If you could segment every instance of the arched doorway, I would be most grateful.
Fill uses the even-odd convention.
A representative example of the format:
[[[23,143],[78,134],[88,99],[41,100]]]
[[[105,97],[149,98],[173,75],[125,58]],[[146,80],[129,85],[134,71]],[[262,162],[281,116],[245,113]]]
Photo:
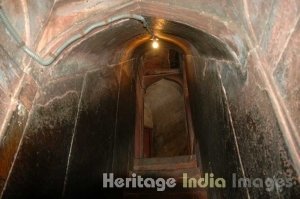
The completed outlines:
[[[144,138],[144,157],[167,157],[184,155],[188,155],[189,151],[188,152],[189,145],[188,132],[183,90],[179,84],[173,81],[165,79],[161,79],[147,87],[144,97],[144,130],[143,134]]]
[[[137,67],[136,90],[137,107],[136,112],[136,124],[135,147],[135,158],[166,157],[171,157],[189,155],[194,154],[194,135],[189,102],[183,54],[177,46],[165,42],[161,42],[163,46],[159,49],[151,49],[148,44],[145,44],[145,50],[143,55],[141,55],[139,63]]]

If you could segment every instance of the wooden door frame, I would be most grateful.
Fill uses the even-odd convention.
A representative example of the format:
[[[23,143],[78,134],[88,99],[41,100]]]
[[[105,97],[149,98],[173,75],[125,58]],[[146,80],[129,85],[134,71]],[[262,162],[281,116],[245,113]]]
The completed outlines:
[[[186,126],[189,138],[189,154],[191,155],[195,153],[195,136],[192,121],[191,109],[190,104],[188,87],[187,83],[187,79],[185,67],[187,67],[187,61],[188,60],[184,59],[182,67],[182,71],[170,70],[170,73],[158,74],[144,76],[143,64],[136,66],[141,67],[140,70],[137,70],[136,85],[136,108],[135,131],[135,139],[134,143],[135,143],[134,149],[135,153],[135,158],[143,158],[143,142],[144,120],[144,98],[145,92],[148,87],[154,83],[163,79],[170,80],[168,81],[173,81],[180,85],[183,90],[186,117]]]

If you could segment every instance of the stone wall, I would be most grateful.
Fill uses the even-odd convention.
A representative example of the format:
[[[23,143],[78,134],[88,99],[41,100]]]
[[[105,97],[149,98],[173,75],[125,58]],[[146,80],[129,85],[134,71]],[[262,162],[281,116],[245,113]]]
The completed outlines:
[[[129,159],[131,152],[128,143],[133,142],[134,117],[133,112],[135,101],[134,97],[135,93],[132,75],[132,61],[113,66],[89,70],[83,73],[68,77],[61,77],[50,81],[39,89],[26,127],[18,151],[17,156],[6,183],[3,198],[45,197],[60,198],[64,194],[66,198],[90,192],[91,196],[98,194],[93,191],[101,191],[97,187],[101,187],[102,179],[102,173],[112,171],[120,175],[126,175]],[[15,123],[14,128],[20,125]],[[18,138],[12,134],[13,139]]]
[[[236,171],[247,177],[269,177],[278,174],[299,179],[299,165],[297,166],[300,124],[299,85],[299,21],[300,5],[298,0],[242,1],[197,0],[137,1],[120,0],[116,1],[101,1],[95,0],[87,2],[71,1],[49,1],[41,3],[34,1],[20,1],[3,0],[1,4],[13,25],[27,45],[45,55],[58,46],[70,36],[92,23],[120,13],[133,13],[180,22],[187,26],[177,26],[171,23],[158,23],[154,20],[152,26],[157,34],[164,33],[181,37],[192,44],[206,59],[194,58],[196,76],[192,78],[191,92],[200,94],[194,97],[194,126],[198,125],[199,143],[204,138],[202,133],[210,131],[219,139],[214,139],[213,135],[207,137],[209,145],[203,144],[209,151],[203,155],[205,169],[227,176],[219,164],[230,160],[228,171]],[[18,189],[25,189],[37,186],[42,189],[36,193],[39,197],[47,191],[47,187],[43,188],[42,176],[28,169],[32,167],[37,168],[37,172],[41,172],[40,167],[48,171],[61,173],[66,172],[66,163],[74,161],[74,167],[70,167],[70,185],[76,186],[76,179],[72,177],[72,172],[81,170],[80,156],[68,159],[72,142],[75,150],[79,150],[80,142],[94,142],[94,140],[79,139],[86,128],[83,122],[96,116],[103,117],[102,112],[108,112],[108,123],[95,120],[94,128],[101,130],[114,128],[116,141],[108,141],[109,153],[116,157],[121,156],[130,138],[125,134],[117,134],[124,129],[131,129],[128,114],[131,107],[133,91],[130,81],[129,69],[121,70],[119,60],[110,61],[112,53],[117,54],[120,50],[119,45],[144,32],[137,22],[119,28],[103,37],[99,43],[92,40],[81,53],[76,52],[73,58],[62,64],[57,62],[47,70],[36,64],[26,56],[8,35],[0,22],[0,68],[0,100],[1,148],[0,152],[1,170],[1,187],[6,187],[5,196],[9,196]],[[269,193],[262,190],[249,189],[250,198],[262,197],[275,198],[275,192]],[[208,115],[210,105],[216,119],[210,126],[206,124],[201,111],[206,110]],[[59,195],[62,191],[63,178],[53,180],[53,197]],[[99,85],[95,91],[82,90],[87,83],[93,87],[98,77],[109,85]],[[278,193],[286,198],[299,196],[299,187]],[[125,169],[117,161],[127,161],[122,159],[110,160],[106,163],[122,173]],[[220,152],[218,162],[213,155],[211,145],[220,144],[225,151]],[[51,162],[63,165],[56,171],[51,171]],[[97,57],[97,48],[108,49]],[[87,152],[100,151],[102,148],[87,148]],[[220,127],[224,127],[225,134],[219,135]],[[221,194],[236,194],[231,189]],[[108,96],[102,95],[103,90],[110,90]],[[212,102],[204,101],[203,97],[209,97]],[[108,126],[118,123],[123,127]],[[59,156],[54,155],[59,148]],[[100,165],[104,170],[108,165]],[[23,181],[17,181],[18,178],[27,179]],[[100,94],[99,99],[92,96]],[[194,27],[194,33],[188,26]],[[10,181],[5,181],[10,174]],[[39,135],[40,130],[46,133]],[[91,112],[85,111],[91,107]],[[25,183],[19,186],[17,182]],[[123,79],[127,84],[121,83]]]

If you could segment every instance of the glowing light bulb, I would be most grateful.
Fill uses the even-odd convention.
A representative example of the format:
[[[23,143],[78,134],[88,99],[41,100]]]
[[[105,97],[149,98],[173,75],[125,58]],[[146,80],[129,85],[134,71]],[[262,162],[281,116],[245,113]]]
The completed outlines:
[[[152,45],[153,48],[155,49],[159,48],[159,44],[157,40],[153,40]]]

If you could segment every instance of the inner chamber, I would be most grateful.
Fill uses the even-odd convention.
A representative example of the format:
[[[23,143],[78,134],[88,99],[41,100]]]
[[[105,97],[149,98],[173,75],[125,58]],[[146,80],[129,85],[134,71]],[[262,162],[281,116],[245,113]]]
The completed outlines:
[[[233,60],[225,44],[203,32],[182,24],[161,19],[148,18],[147,20],[158,39],[159,48],[153,50],[151,37],[138,21],[130,20],[120,21],[107,28],[93,32],[86,38],[69,48],[55,65],[45,69],[35,66],[32,72],[36,80],[42,86],[35,102],[29,124],[13,170],[4,193],[5,197],[35,193],[38,197],[49,193],[53,196],[75,197],[81,194],[101,195],[99,187],[102,183],[102,176],[97,174],[113,171],[117,176],[127,176],[131,171],[140,172],[140,168],[150,166],[146,159],[156,157],[168,157],[169,164],[181,162],[188,164],[193,164],[185,161],[196,161],[194,168],[210,170],[212,160],[218,163],[214,166],[217,174],[225,175],[231,171],[238,171],[237,157],[234,152],[229,158],[221,154],[227,152],[220,147],[216,152],[214,145],[218,142],[223,142],[231,136],[229,128],[223,128],[227,123],[227,111],[222,101],[223,95],[216,62],[220,59],[232,62]],[[234,144],[228,144],[227,150],[234,151]],[[214,93],[203,98],[210,89]],[[212,104],[209,114],[204,110]],[[156,162],[165,161],[157,158]]]
[[[229,98],[234,101],[240,89],[247,79],[247,73],[238,62],[227,45],[217,38],[202,31],[180,23],[148,17],[147,21],[159,41],[159,48],[153,50],[151,37],[138,21],[125,20],[114,23],[111,27],[95,31],[69,48],[51,68],[33,67],[32,73],[35,80],[40,86],[33,108],[18,155],[3,194],[3,198],[21,198],[32,197],[32,192],[37,199],[46,196],[52,198],[66,198],[104,196],[123,197],[126,190],[116,191],[102,190],[102,173],[112,172],[117,176],[123,177],[130,176],[133,171],[151,176],[164,170],[196,172],[195,176],[200,176],[207,172],[213,172],[215,176],[219,176],[230,179],[233,172],[243,177],[227,96],[224,87],[229,88]],[[199,198],[227,198],[246,198],[246,190],[242,189],[237,191],[229,188],[209,190],[208,195],[202,191],[195,194]],[[16,141],[12,134],[7,134],[5,144]],[[164,177],[172,177],[169,171]]]

